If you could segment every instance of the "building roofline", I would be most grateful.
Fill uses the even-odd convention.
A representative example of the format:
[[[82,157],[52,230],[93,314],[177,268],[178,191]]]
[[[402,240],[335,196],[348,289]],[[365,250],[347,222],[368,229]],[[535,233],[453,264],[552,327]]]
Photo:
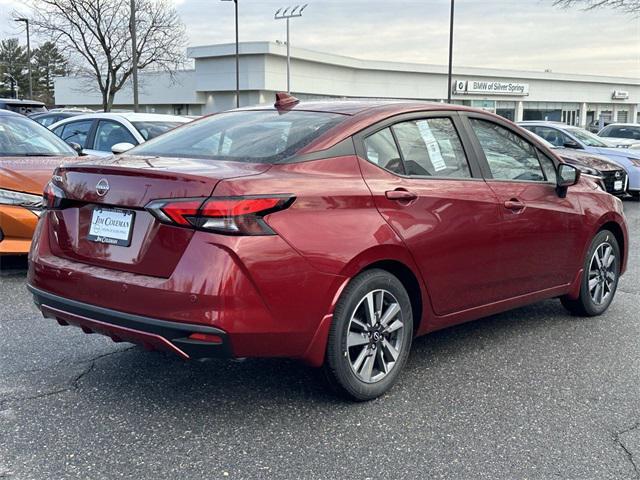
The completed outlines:
[[[319,63],[342,66],[354,69],[392,71],[414,73],[424,73],[447,74],[447,66],[443,65],[373,60],[368,60],[296,47],[291,47],[291,57],[299,59]],[[610,83],[635,86],[640,85],[640,78],[607,76],[519,70],[459,66],[454,66],[454,75],[485,77],[496,77],[520,79],[553,80],[598,83]],[[263,55],[286,56],[286,44],[264,41],[255,42],[240,42],[239,47],[240,55]],[[194,59],[200,59],[231,56],[235,55],[235,43],[188,47],[187,56]]]

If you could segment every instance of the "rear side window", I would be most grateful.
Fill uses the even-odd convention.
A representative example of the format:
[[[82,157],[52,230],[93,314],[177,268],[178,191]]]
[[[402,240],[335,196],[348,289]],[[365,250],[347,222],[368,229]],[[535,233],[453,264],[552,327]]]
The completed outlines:
[[[405,171],[408,175],[415,176],[444,177],[449,178],[470,178],[471,174],[467,160],[459,137],[451,120],[447,118],[432,118],[400,123],[393,126],[393,131],[396,136],[403,158]]]
[[[364,142],[366,151],[367,159],[371,162],[383,168],[398,174],[405,174],[400,154],[390,129],[386,128],[366,138]]]
[[[341,114],[322,112],[261,110],[251,111],[228,112],[192,122],[178,129],[172,130],[129,151],[133,155],[148,155],[164,157],[201,158],[203,159],[266,163],[274,163],[292,157],[301,149],[348,117]]]
[[[492,122],[471,118],[470,122],[484,152],[494,179],[522,181],[545,181],[546,179],[539,161],[535,148],[521,137],[501,126]]]
[[[110,152],[113,145],[126,142],[134,145],[138,143],[131,133],[127,130],[125,126],[113,121],[99,121],[95,134],[94,149],[100,151]]]

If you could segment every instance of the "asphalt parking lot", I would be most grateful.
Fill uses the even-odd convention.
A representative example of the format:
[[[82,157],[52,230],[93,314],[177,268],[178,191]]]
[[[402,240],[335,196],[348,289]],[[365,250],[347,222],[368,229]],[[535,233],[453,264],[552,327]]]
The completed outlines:
[[[338,479],[487,478],[640,479],[640,242],[640,203],[625,201],[632,240],[630,264],[611,309],[599,319],[570,318],[557,301],[549,301],[418,338],[401,381],[387,396],[365,404],[349,404],[326,393],[317,372],[295,362],[280,360],[212,361],[187,363],[173,357],[122,344],[42,319],[25,288],[25,272],[20,261],[4,265],[0,285],[0,479],[208,478]]]

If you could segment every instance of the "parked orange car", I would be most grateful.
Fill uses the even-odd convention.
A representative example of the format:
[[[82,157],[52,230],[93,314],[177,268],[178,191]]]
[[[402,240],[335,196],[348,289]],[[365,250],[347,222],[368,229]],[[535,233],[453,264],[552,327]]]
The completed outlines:
[[[0,255],[28,254],[32,237],[42,208],[42,193],[55,168],[65,161],[77,158],[76,151],[43,126],[21,115],[0,109]]]

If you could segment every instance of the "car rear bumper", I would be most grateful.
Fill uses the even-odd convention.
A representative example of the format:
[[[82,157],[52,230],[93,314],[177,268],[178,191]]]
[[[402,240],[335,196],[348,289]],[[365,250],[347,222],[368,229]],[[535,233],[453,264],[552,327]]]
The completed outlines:
[[[87,334],[96,333],[108,336],[116,342],[125,341],[141,345],[149,350],[169,351],[186,360],[190,359],[218,357],[229,358],[233,356],[229,338],[223,330],[209,326],[174,322],[125,313],[64,298],[27,285],[44,317],[55,319],[61,326],[72,325],[79,327]],[[201,338],[207,338],[207,340],[189,338],[194,334],[201,334]]]
[[[233,357],[282,357],[297,358],[314,365],[320,364],[325,353],[314,346],[326,342],[326,337],[318,334],[325,317],[331,313],[335,295],[347,278],[318,271],[278,236],[233,237],[196,232],[170,276],[163,278],[101,267],[57,256],[52,253],[47,229],[51,217],[45,214],[38,225],[30,253],[27,281],[36,295],[36,302],[48,306],[42,311],[47,316],[119,339],[123,339],[180,354],[162,340],[150,338],[146,333],[159,335],[175,346],[201,327],[209,327],[223,333],[224,345]],[[164,333],[149,329],[144,321],[142,326],[128,323],[120,318],[153,319],[169,323],[177,332]],[[314,286],[300,296],[300,285]],[[187,349],[196,347],[191,344],[180,349],[191,357]],[[134,331],[116,331],[116,327],[123,327]],[[80,305],[80,310],[70,309],[68,305]],[[47,294],[48,303],[37,300]],[[95,312],[108,312],[107,316],[96,316]],[[208,350],[205,355],[192,353],[195,356],[212,356]]]

